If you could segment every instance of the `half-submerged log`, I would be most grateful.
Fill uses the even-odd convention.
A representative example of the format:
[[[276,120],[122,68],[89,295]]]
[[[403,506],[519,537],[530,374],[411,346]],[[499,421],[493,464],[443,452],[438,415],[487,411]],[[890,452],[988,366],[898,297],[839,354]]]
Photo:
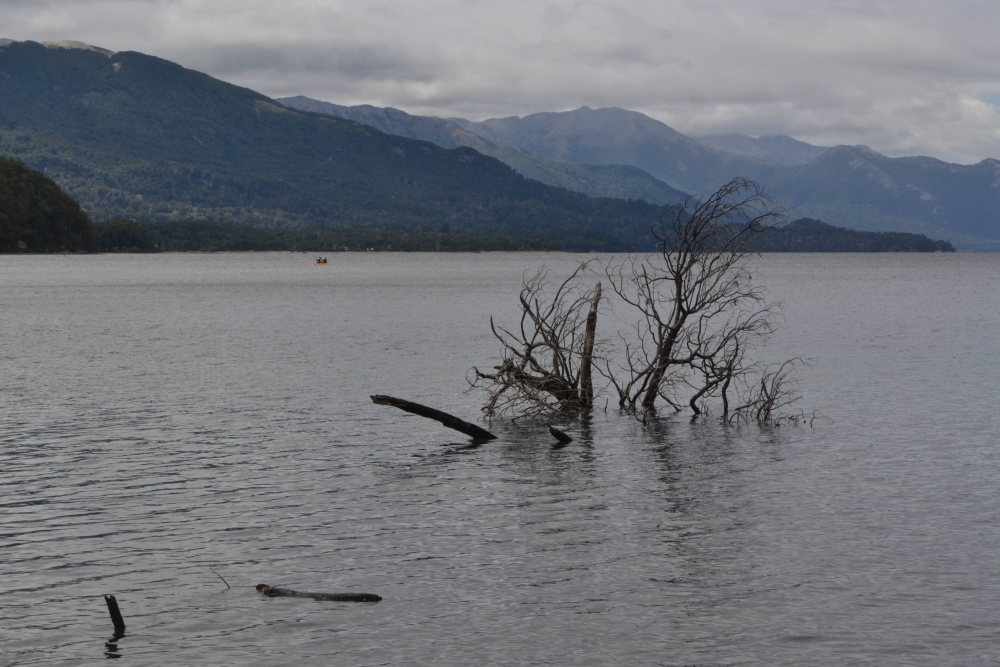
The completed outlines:
[[[557,429],[550,425],[549,424],[548,429],[551,435],[556,438],[559,443],[563,444],[567,444],[572,442],[573,438],[562,431]]]
[[[122,616],[115,595],[105,595],[104,598],[108,608],[115,630],[113,637],[115,639],[123,637],[125,633],[126,626]]]
[[[260,584],[255,587],[262,594],[269,597],[285,597],[308,598],[320,601],[353,602],[379,602],[382,598],[376,594],[360,593],[318,593],[302,592],[269,586],[265,584]]]
[[[416,415],[438,421],[445,426],[460,432],[476,440],[490,440],[498,438],[493,434],[480,427],[462,420],[444,412],[402,399],[384,395],[372,395],[371,398],[375,404],[391,406]]]

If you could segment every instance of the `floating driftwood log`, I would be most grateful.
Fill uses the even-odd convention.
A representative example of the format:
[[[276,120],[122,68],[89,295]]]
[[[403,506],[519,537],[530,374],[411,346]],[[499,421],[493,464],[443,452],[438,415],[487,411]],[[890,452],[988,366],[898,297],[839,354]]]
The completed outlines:
[[[354,602],[379,602],[382,598],[376,594],[360,593],[318,593],[302,592],[269,586],[265,584],[260,584],[255,587],[262,594],[269,597],[285,597],[308,598],[321,601]]]
[[[372,395],[371,399],[375,404],[392,406],[410,413],[437,421],[447,427],[460,432],[477,440],[494,440],[497,436],[480,427],[462,420],[444,412],[409,401],[385,395]]]

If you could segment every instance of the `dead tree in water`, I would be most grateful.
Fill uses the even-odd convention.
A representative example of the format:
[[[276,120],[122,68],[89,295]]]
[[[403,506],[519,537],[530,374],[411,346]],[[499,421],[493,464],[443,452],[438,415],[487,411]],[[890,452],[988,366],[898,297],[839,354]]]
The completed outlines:
[[[524,281],[520,297],[521,322],[518,332],[498,327],[491,318],[491,330],[502,346],[501,362],[491,374],[472,369],[470,383],[489,392],[484,409],[487,415],[573,414],[587,411],[593,406],[593,363],[618,393],[620,407],[645,419],[654,415],[661,404],[702,416],[719,406],[722,421],[772,423],[783,421],[781,409],[799,398],[790,375],[794,360],[772,369],[753,359],[774,332],[779,305],[767,302],[762,287],[753,283],[749,268],[758,237],[783,219],[783,213],[754,181],[736,178],[690,210],[667,210],[653,229],[659,251],[649,258],[632,257],[604,268],[616,297],[639,314],[634,336],[619,335],[625,349],[617,362],[596,343],[596,323],[602,296],[600,283],[590,292],[580,285],[587,264],[582,265],[548,297],[545,270]]]
[[[721,402],[723,420],[773,422],[779,408],[797,399],[788,376],[790,362],[771,372],[749,357],[774,333],[778,304],[766,303],[762,289],[754,285],[748,267],[757,237],[783,219],[783,214],[755,182],[737,177],[689,212],[686,207],[670,216],[667,210],[653,230],[660,250],[651,260],[632,258],[605,269],[616,294],[640,313],[634,339],[621,338],[625,345],[624,363],[616,369],[608,362],[603,369],[617,391],[621,408],[644,416],[655,414],[658,402],[664,402],[677,411],[689,409],[697,416],[703,414],[712,398]]]
[[[492,373],[485,373],[474,367],[470,372],[470,386],[488,391],[488,397],[483,410],[487,415],[508,414],[514,417],[543,414],[572,414],[591,409],[594,399],[593,366],[597,353],[596,325],[601,296],[600,282],[591,292],[581,287],[581,278],[589,266],[585,262],[560,284],[551,298],[544,296],[548,275],[544,269],[524,281],[520,297],[521,320],[519,330],[513,331],[497,326],[491,317],[491,330],[502,346],[501,362]]]

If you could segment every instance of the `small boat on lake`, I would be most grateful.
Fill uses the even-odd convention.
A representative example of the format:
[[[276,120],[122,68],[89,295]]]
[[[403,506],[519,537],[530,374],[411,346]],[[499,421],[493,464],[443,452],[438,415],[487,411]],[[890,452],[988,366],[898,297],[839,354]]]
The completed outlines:
[[[329,263],[327,258],[323,257],[319,257],[314,261],[314,265],[326,265]]]

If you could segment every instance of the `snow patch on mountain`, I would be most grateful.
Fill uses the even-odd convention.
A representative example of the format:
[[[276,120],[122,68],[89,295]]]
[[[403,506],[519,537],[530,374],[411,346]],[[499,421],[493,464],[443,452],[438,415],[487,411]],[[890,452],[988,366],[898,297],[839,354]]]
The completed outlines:
[[[75,49],[92,51],[104,54],[110,58],[116,54],[117,52],[76,41],[65,40],[59,41],[50,41],[41,43],[48,48]]]

